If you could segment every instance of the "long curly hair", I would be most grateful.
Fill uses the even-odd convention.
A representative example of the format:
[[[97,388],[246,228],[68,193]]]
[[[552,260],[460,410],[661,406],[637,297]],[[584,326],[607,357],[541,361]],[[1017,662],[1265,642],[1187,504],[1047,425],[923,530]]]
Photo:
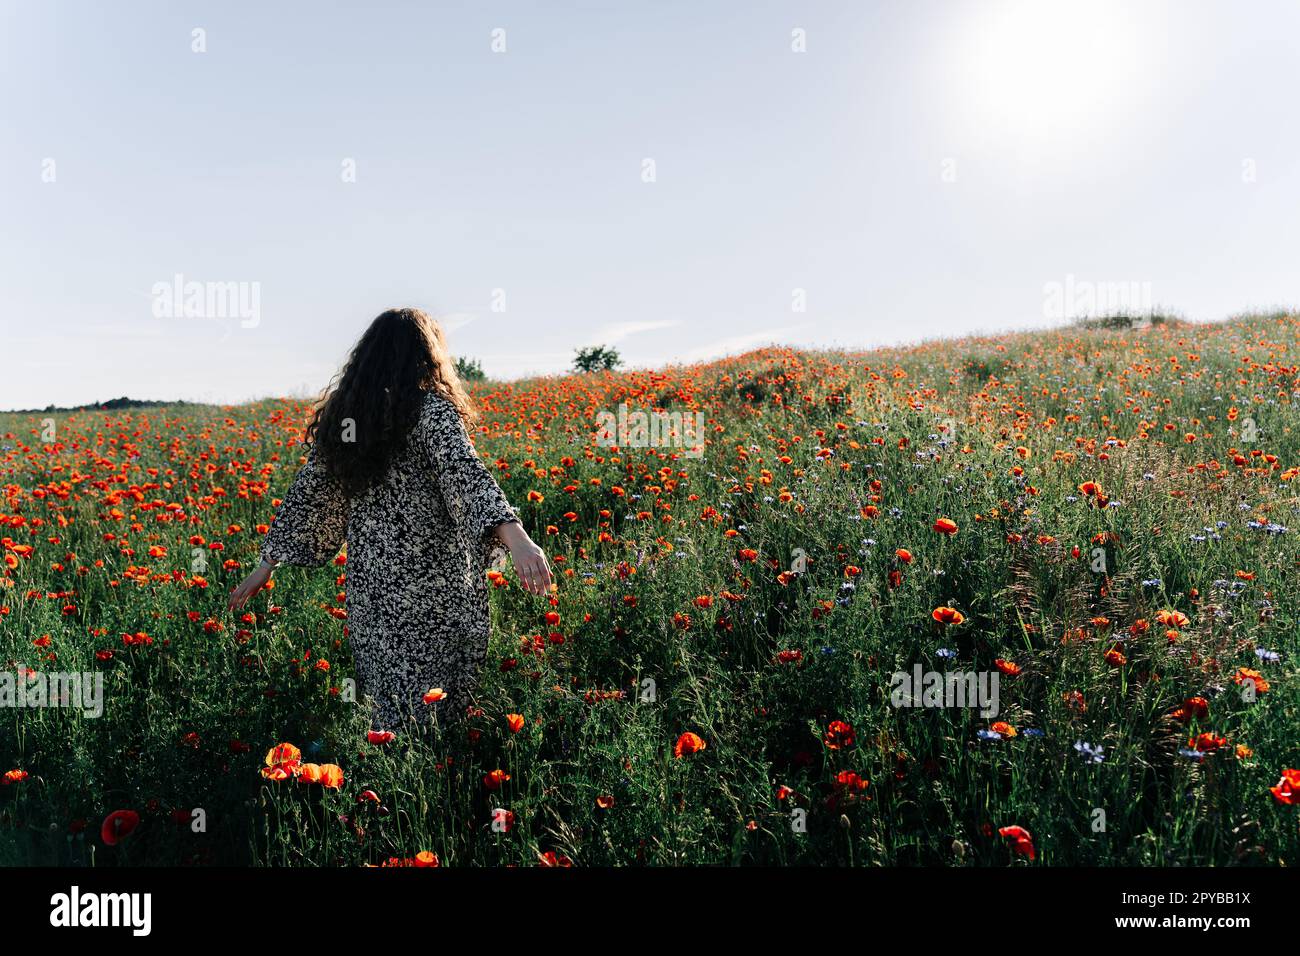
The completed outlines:
[[[317,452],[319,462],[337,479],[347,497],[356,496],[385,474],[393,457],[404,447],[429,390],[436,390],[452,403],[468,428],[477,420],[472,402],[459,380],[439,322],[418,308],[389,309],[375,318],[355,345],[345,365],[322,394],[306,432],[306,440]]]

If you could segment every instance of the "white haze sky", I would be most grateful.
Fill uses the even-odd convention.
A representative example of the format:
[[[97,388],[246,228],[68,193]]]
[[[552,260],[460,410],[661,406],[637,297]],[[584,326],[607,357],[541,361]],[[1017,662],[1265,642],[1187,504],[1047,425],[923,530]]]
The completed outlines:
[[[637,367],[692,361],[772,343],[856,347],[1048,325],[1046,284],[1137,283],[1150,302],[1198,320],[1300,301],[1300,113],[1295,104],[1300,5],[1293,1],[1034,0],[529,2],[48,2],[0,0],[0,408],[76,404],[118,397],[231,401],[320,389],[371,317],[391,305],[415,305],[447,317],[452,347],[500,378],[563,371],[578,344],[613,343]],[[180,274],[187,281],[257,284],[258,316],[156,316],[154,288]],[[793,52],[794,30],[806,31],[806,52]],[[656,182],[643,182],[644,159],[654,160]],[[195,28],[203,29],[207,52],[193,52]],[[793,309],[795,289],[806,290],[806,311]]]

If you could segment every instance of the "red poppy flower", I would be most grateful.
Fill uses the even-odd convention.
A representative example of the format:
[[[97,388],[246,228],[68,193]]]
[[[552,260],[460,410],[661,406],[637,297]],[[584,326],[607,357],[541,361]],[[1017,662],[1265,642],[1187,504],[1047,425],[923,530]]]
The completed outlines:
[[[827,748],[833,750],[845,749],[852,746],[855,741],[855,733],[851,724],[844,721],[837,720],[830,723],[824,736],[824,742]]]
[[[674,757],[680,760],[683,756],[693,754],[706,749],[707,744],[700,736],[692,732],[684,732],[678,739],[674,747]]]
[[[1277,785],[1269,789],[1278,802],[1287,805],[1300,805],[1300,770],[1289,768],[1282,770],[1282,776]]]
[[[141,819],[138,813],[132,810],[118,810],[109,814],[105,819],[101,827],[101,839],[107,846],[115,846],[137,828]]]
[[[998,834],[1009,840],[1013,851],[1018,855],[1027,857],[1031,861],[1035,860],[1036,853],[1031,834],[1022,827],[1014,825],[1000,828]]]

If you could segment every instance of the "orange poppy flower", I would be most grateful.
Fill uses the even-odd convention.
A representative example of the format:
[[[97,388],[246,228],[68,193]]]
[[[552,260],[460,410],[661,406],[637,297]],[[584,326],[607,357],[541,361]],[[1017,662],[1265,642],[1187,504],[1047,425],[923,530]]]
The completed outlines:
[[[1159,623],[1167,627],[1182,628],[1188,626],[1189,620],[1185,615],[1178,611],[1165,609],[1157,612],[1156,619]]]
[[[679,737],[674,746],[674,757],[680,760],[683,756],[693,754],[706,749],[707,745],[703,738],[692,732],[685,732]]]
[[[1244,667],[1238,667],[1233,679],[1236,684],[1240,686],[1253,681],[1255,692],[1259,694],[1269,693],[1270,684],[1263,674],[1257,670]]]
[[[325,788],[337,790],[342,788],[344,781],[344,773],[341,767],[334,764],[324,764],[320,766],[320,782]]]
[[[946,625],[959,625],[963,623],[965,619],[963,614],[959,611],[953,608],[945,606],[936,607],[932,612],[932,617],[936,622]]]
[[[270,749],[265,758],[265,764],[269,767],[284,764],[292,764],[301,761],[301,750],[291,743],[281,743]]]
[[[1282,776],[1277,785],[1269,789],[1278,802],[1287,805],[1300,805],[1300,770],[1287,768],[1282,771]]]

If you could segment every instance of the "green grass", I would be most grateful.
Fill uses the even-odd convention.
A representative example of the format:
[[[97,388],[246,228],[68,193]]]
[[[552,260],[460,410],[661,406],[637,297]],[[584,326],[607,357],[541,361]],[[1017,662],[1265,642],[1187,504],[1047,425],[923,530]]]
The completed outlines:
[[[533,865],[548,851],[579,865],[770,864],[915,865],[1295,864],[1300,844],[1296,811],[1269,793],[1284,768],[1300,765],[1295,578],[1299,437],[1294,424],[1300,323],[1274,314],[1210,326],[1064,330],[855,354],[771,349],[703,366],[475,387],[488,429],[475,441],[560,574],[554,606],[511,585],[492,589],[494,632],[475,713],[458,726],[406,728],[387,746],[366,743],[366,714],[339,695],[352,669],[340,608],[346,568],[284,569],[243,621],[224,612],[226,595],[256,561],[259,533],[297,468],[302,402],[56,414],[56,442],[41,443],[41,414],[0,416],[1,536],[34,549],[7,572],[0,596],[0,655],[10,667],[103,673],[106,711],[96,720],[67,709],[0,709],[0,768],[30,775],[0,790],[0,863],[360,865],[432,851],[444,865]],[[889,680],[895,670],[991,670],[999,658],[1022,669],[1001,679],[1000,716],[1018,735],[983,740],[991,722],[971,710],[892,707]],[[611,450],[592,443],[595,412],[625,403],[705,412],[711,441],[705,458],[672,458],[673,448]],[[345,771],[342,789],[262,779],[263,756],[281,740]],[[100,840],[100,822],[118,808],[140,812],[141,826],[115,847]],[[1016,824],[1033,834],[1037,861],[1015,856],[997,830]],[[1271,688],[1248,703],[1233,677],[1242,666],[1263,671]],[[1227,742],[1198,761],[1179,753],[1203,731]],[[853,745],[832,750],[823,739],[832,720],[852,724]],[[1207,716],[1183,724],[1170,713],[1198,695],[1208,702]],[[700,735],[706,749],[677,759],[673,745],[685,731]],[[1164,609],[1187,615],[1173,643],[1155,616]],[[1095,480],[1116,505],[1096,508],[1078,487]],[[937,606],[958,608],[965,623],[945,628],[930,617]],[[198,534],[208,563],[196,583],[189,537]],[[1075,752],[1076,740],[1104,747],[1100,764]],[[851,793],[835,782],[842,770],[869,782]],[[514,814],[508,833],[492,826],[497,808]],[[495,792],[482,779],[497,768],[510,776]],[[958,523],[953,537],[931,530],[939,516]],[[121,635],[140,632],[153,643],[125,647]],[[1105,573],[1091,567],[1097,546],[1105,547]],[[511,732],[504,715],[523,714],[523,730]],[[780,577],[804,553],[805,573]],[[1150,630],[1117,643],[1141,619]],[[1261,664],[1257,647],[1282,656]],[[1121,645],[1126,664],[1105,661]]]

